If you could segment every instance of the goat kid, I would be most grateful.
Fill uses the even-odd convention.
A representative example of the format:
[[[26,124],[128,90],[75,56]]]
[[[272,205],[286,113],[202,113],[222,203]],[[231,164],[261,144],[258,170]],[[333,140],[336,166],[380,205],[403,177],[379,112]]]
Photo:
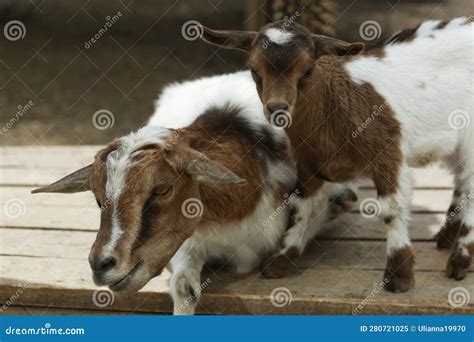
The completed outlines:
[[[452,248],[447,267],[448,277],[462,280],[466,275],[474,253],[474,135],[473,131],[474,95],[474,46],[473,23],[465,18],[458,18],[448,22],[428,21],[413,29],[400,31],[391,37],[381,49],[364,52],[364,43],[351,43],[311,33],[298,24],[288,27],[279,21],[263,27],[260,32],[216,31],[202,26],[203,40],[224,47],[242,50],[248,53],[248,63],[267,117],[271,122],[283,114],[291,124],[286,127],[298,164],[298,178],[305,186],[302,191],[309,194],[317,193],[325,181],[342,182],[368,177],[374,181],[380,206],[380,217],[387,231],[388,259],[384,277],[386,288],[394,292],[406,291],[414,285],[414,255],[408,233],[409,209],[412,187],[409,166],[419,167],[436,161],[444,161],[455,174],[455,190],[447,222],[438,236],[438,247]]]
[[[201,271],[206,263],[215,260],[232,267],[238,273],[248,272],[261,266],[263,275],[274,277],[280,276],[282,270],[266,272],[267,256],[271,262],[281,239],[293,254],[301,253],[308,242],[334,214],[347,209],[356,198],[354,193],[338,184],[327,184],[314,196],[303,198],[297,188],[296,164],[291,155],[290,142],[284,130],[273,128],[265,118],[249,71],[175,84],[166,88],[156,103],[156,109],[147,126],[132,134],[119,138],[97,153],[94,163],[48,186],[33,191],[66,193],[90,190],[94,193],[101,211],[100,228],[90,253],[89,260],[95,284],[108,286],[115,291],[138,291],[167,265],[171,271],[170,288],[175,314],[193,314],[202,290]]]

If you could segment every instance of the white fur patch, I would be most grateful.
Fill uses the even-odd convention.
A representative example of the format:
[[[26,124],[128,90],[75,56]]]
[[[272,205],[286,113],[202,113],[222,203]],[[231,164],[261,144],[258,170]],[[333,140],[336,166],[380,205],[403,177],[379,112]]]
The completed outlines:
[[[474,89],[473,84],[474,74],[473,53],[474,49],[473,24],[459,25],[466,20],[462,18],[451,21],[444,29],[432,29],[440,23],[431,21],[420,26],[420,35],[411,41],[384,47],[384,57],[362,56],[346,63],[345,67],[354,82],[358,84],[370,83],[379,94],[385,98],[402,126],[402,148],[410,166],[418,166],[428,155],[433,162],[446,158],[458,150],[468,150],[474,146],[474,134],[472,134],[472,125],[474,121]],[[471,165],[472,156],[468,161],[466,151],[460,160],[466,165]],[[471,123],[463,126],[461,120]]]
[[[116,246],[120,238],[123,234],[123,228],[121,224],[117,210],[117,203],[123,191],[127,174],[129,169],[132,164],[131,159],[133,152],[142,146],[152,143],[157,143],[159,144],[163,142],[163,136],[170,132],[166,129],[155,127],[144,127],[136,132],[120,138],[120,147],[116,150],[111,152],[108,156],[106,161],[107,175],[106,191],[107,201],[112,204],[113,208],[111,233],[109,242],[104,247],[103,254],[110,254]]]
[[[112,215],[112,221],[111,234],[109,242],[103,247],[102,253],[105,257],[106,256],[111,254],[115,248],[118,242],[118,241],[123,234],[123,230],[121,226],[120,222],[118,218],[117,212],[114,207],[114,211]]]
[[[264,34],[270,41],[271,42],[280,45],[284,45],[289,43],[294,36],[294,34],[281,29],[272,28],[268,28],[264,33]]]

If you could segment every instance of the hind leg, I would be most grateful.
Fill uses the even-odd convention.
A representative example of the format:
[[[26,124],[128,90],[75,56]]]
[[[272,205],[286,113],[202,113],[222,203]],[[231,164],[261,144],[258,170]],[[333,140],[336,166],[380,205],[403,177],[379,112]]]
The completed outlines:
[[[437,242],[437,247],[440,249],[452,249],[454,246],[461,229],[462,225],[461,223],[463,215],[462,214],[462,205],[461,207],[462,193],[461,191],[462,185],[456,175],[455,180],[455,189],[453,193],[452,201],[447,213],[446,219],[441,229],[436,236],[435,239]]]
[[[455,170],[457,194],[459,195],[457,204],[460,227],[447,264],[447,272],[449,277],[458,280],[464,279],[472,262],[474,251],[474,154],[472,148],[474,144],[474,131],[473,133],[468,126],[461,136],[460,143],[456,151],[456,158]]]

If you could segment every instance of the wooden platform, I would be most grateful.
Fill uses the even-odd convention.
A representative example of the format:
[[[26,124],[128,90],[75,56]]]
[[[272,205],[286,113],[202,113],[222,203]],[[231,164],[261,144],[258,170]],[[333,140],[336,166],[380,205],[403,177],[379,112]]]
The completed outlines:
[[[392,294],[380,289],[385,260],[385,234],[377,219],[366,219],[356,212],[344,215],[330,226],[295,265],[290,276],[279,280],[263,280],[256,274],[237,276],[224,272],[207,271],[202,279],[210,278],[211,282],[204,292],[198,312],[204,314],[464,314],[474,314],[474,275],[473,269],[465,280],[458,282],[448,279],[444,272],[449,252],[437,250],[432,238],[439,228],[451,198],[451,176],[437,168],[415,170],[416,186],[413,202],[413,217],[411,231],[416,257],[416,288],[406,294]],[[112,304],[102,307],[95,305],[93,299],[98,290],[92,281],[87,258],[99,221],[99,211],[91,194],[59,195],[45,194],[29,195],[32,188],[49,183],[90,162],[98,146],[60,146],[56,147],[0,147],[0,202],[2,209],[0,225],[0,294],[0,313],[7,314],[122,314],[171,313],[172,303],[167,291],[167,273],[154,279],[140,293],[115,296]],[[448,303],[448,293],[455,287],[462,287],[470,296],[470,302],[460,307],[454,307]],[[289,305],[273,305],[271,299],[276,288],[286,288],[291,298]],[[376,194],[368,183],[361,192],[361,200]],[[363,309],[355,310],[360,303]]]

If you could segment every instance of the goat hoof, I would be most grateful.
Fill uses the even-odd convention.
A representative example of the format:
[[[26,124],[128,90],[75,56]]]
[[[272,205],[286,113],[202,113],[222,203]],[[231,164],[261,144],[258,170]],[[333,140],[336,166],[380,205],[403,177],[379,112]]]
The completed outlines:
[[[407,246],[393,253],[387,260],[387,266],[384,275],[384,286],[386,290],[396,293],[405,292],[414,287],[415,282],[414,277],[414,255],[411,246]]]
[[[470,257],[463,255],[461,251],[458,249],[453,251],[449,259],[447,266],[447,271],[448,277],[459,281],[465,278],[468,272],[469,266],[470,268],[471,262]]]
[[[269,279],[276,279],[284,277],[287,273],[290,263],[290,261],[288,257],[282,254],[269,258],[262,266],[261,271],[262,277]]]
[[[402,277],[393,276],[389,277],[385,277],[384,284],[386,290],[395,293],[399,293],[406,292],[412,288],[414,287],[415,283],[414,277]]]

